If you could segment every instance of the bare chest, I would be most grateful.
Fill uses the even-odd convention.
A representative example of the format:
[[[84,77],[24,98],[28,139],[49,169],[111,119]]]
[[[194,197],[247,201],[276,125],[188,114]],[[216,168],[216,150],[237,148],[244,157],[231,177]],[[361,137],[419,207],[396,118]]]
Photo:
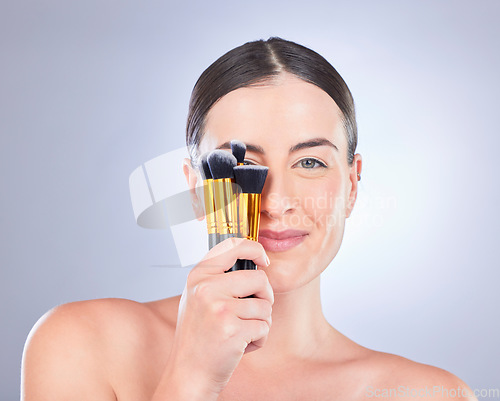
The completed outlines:
[[[362,380],[346,372],[333,372],[329,369],[307,366],[300,369],[285,368],[277,370],[263,369],[257,372],[250,372],[244,369],[237,368],[233,374],[229,382],[219,396],[218,401],[294,401],[342,401],[363,399]],[[160,380],[167,357],[160,357],[150,354],[143,359],[133,361],[128,366],[133,367],[122,374],[117,394],[117,401],[127,401],[150,400]]]
[[[236,370],[227,386],[219,396],[218,401],[252,401],[256,400],[263,401],[289,401],[293,400],[300,401],[320,401],[353,400],[364,399],[363,380],[353,372],[332,370],[331,368],[320,366],[302,366],[304,367],[286,368],[275,370],[263,370],[253,374],[249,374],[243,370]]]

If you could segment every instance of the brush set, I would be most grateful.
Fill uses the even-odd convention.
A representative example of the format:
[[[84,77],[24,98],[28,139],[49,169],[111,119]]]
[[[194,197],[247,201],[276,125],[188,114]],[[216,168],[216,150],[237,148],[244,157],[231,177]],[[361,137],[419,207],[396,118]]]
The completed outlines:
[[[258,241],[261,195],[269,168],[262,166],[244,164],[246,145],[240,141],[234,139],[231,143],[231,153],[223,150],[215,150],[207,154],[202,155],[200,168],[204,181],[204,201],[209,244],[210,249],[217,244],[230,237],[238,237]],[[253,261],[237,259],[237,263],[227,271],[240,270],[255,270],[256,266]]]

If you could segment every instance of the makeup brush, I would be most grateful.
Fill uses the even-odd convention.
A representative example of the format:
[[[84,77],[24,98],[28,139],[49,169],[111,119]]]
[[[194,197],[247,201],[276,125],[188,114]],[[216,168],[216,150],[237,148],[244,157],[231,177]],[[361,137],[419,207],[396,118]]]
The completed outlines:
[[[258,241],[258,237],[260,221],[260,215],[261,195],[268,172],[268,167],[253,165],[244,165],[234,167],[235,183],[241,187],[241,191],[238,195],[238,201],[239,225],[238,230],[240,236],[254,241]],[[237,270],[256,270],[257,268],[254,262],[250,260],[244,260],[238,259],[233,267],[228,271]]]
[[[217,229],[215,211],[213,184],[212,174],[211,173],[208,162],[208,153],[206,153],[201,156],[201,173],[203,177],[204,181],[204,194],[205,212],[208,236],[208,245],[210,250],[217,242]]]
[[[208,160],[208,156],[209,152],[207,152],[200,156],[200,161],[201,173],[204,180],[212,179],[212,175],[209,167]]]
[[[233,168],[237,163],[236,158],[229,152],[222,150],[214,150],[208,155],[207,160],[213,180],[213,191],[215,210],[217,233],[217,243],[222,241],[230,237],[237,236],[238,232],[237,215],[236,193],[235,189]]]
[[[237,161],[237,165],[244,165],[244,161],[246,152],[246,144],[241,141],[237,140],[233,140],[230,142],[231,150],[233,155],[236,159]]]

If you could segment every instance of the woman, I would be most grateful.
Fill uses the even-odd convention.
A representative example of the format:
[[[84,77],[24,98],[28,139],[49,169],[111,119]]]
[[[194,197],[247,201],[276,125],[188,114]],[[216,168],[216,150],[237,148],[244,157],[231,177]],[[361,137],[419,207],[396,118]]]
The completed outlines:
[[[346,220],[354,207],[362,166],[361,156],[355,153],[357,134],[353,100],[348,87],[334,68],[320,55],[300,45],[278,38],[244,44],[223,55],[201,75],[192,93],[187,124],[187,144],[191,153],[183,168],[196,204],[201,204],[194,189],[201,178],[196,166],[200,154],[216,148],[228,149],[231,139],[239,139],[247,144],[247,163],[266,165],[270,170],[262,196],[260,243],[242,239],[229,239],[215,246],[189,274],[182,296],[146,303],[117,299],[106,299],[72,303],[57,307],[41,319],[29,336],[23,362],[23,400],[155,400],[345,400],[404,396],[404,391],[415,398],[455,398],[450,391],[460,388],[463,399],[474,399],[466,385],[450,373],[397,356],[368,349],[353,342],[334,329],[323,316],[320,300],[320,275],[339,251]],[[224,273],[238,258],[254,260],[259,270]]]

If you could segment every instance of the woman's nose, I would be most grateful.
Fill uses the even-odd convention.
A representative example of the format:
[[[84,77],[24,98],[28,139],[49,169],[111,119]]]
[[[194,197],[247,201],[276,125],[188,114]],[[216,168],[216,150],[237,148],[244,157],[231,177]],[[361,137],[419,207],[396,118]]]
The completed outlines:
[[[275,172],[274,174],[269,171],[262,193],[261,206],[261,213],[268,216],[273,219],[278,220],[286,214],[292,213],[296,207],[296,201],[293,196],[293,189],[291,183],[287,183],[286,177],[279,177]]]

